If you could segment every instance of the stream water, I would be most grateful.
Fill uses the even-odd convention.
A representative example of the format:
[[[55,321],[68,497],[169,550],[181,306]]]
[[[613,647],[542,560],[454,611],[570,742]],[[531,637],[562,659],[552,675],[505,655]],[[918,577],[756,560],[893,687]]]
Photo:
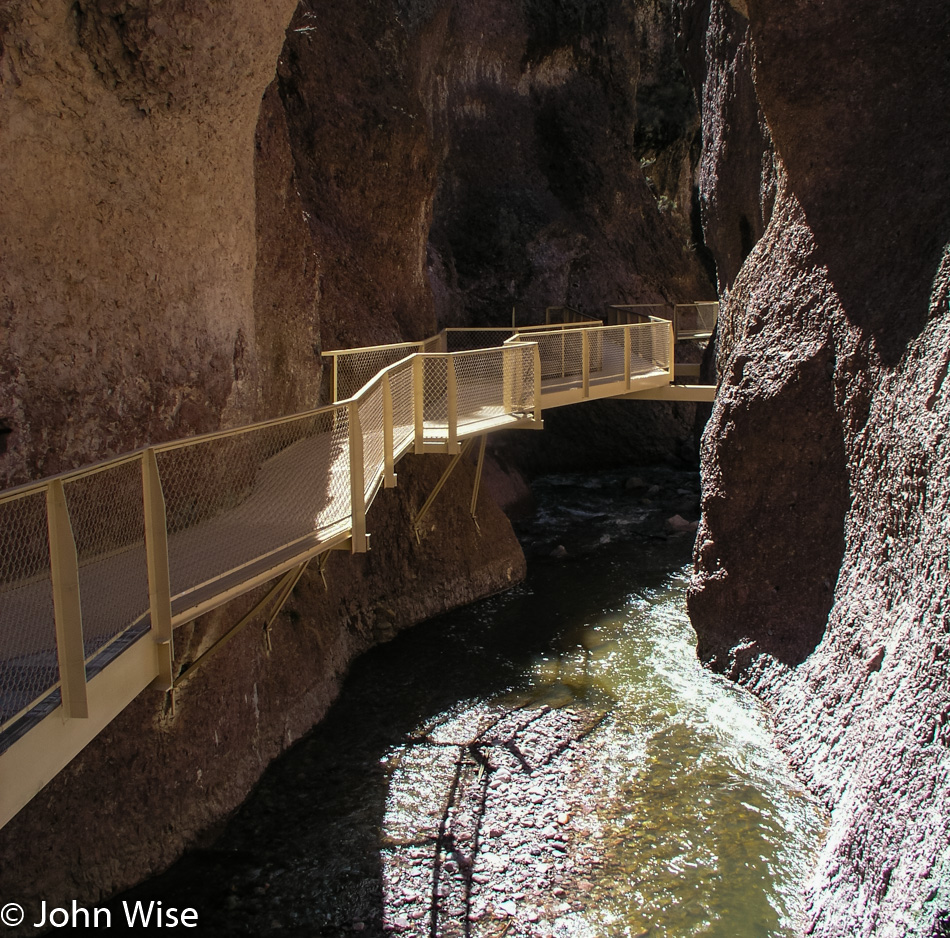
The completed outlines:
[[[639,488],[625,489],[623,475],[547,477],[534,485],[538,513],[519,531],[531,562],[528,580],[516,589],[414,628],[358,660],[327,720],[274,766],[213,848],[192,852],[172,870],[125,896],[197,907],[205,934],[552,936],[639,936],[757,938],[795,936],[799,898],[824,829],[823,813],[801,788],[770,741],[767,715],[752,696],[699,666],[684,603],[692,534],[672,535],[662,525],[673,509],[695,504],[698,480],[691,474],[654,469]]]

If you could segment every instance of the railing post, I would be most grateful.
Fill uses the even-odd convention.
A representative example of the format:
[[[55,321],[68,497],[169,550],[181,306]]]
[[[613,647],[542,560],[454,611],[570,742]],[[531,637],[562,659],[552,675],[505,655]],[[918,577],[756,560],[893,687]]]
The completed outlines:
[[[332,357],[333,364],[332,375],[332,402],[334,403],[338,401],[338,372],[340,356],[334,354]]]
[[[414,454],[422,454],[424,450],[424,360],[418,352],[412,363],[413,371],[414,436]]]
[[[366,553],[366,517],[363,440],[358,406],[357,402],[351,400],[347,406],[348,420],[351,505],[351,553]]]
[[[389,371],[384,371],[382,379],[383,427],[384,441],[383,445],[384,459],[384,488],[393,488],[396,484],[396,476],[394,470],[394,425],[392,391]]]
[[[671,322],[667,332],[667,345],[666,362],[670,383],[674,383],[675,339],[675,331]]]
[[[584,398],[589,398],[590,360],[590,354],[589,335],[587,329],[581,330],[581,360],[582,382],[582,393]]]
[[[534,419],[540,428],[542,418],[542,378],[540,348],[539,344],[535,343],[533,348],[534,368]]]
[[[513,354],[520,353],[517,345],[504,345],[502,353],[502,369],[503,401],[504,413],[508,415],[514,412],[514,361]]]
[[[460,443],[458,437],[458,390],[454,356],[449,355],[446,359],[447,385],[447,453],[457,453],[460,449]]]
[[[47,490],[47,514],[56,639],[63,712],[67,718],[87,718],[88,714],[81,607],[79,589],[78,557],[68,512],[63,484],[60,480],[52,480]]]
[[[623,330],[624,342],[624,384],[625,390],[630,390],[631,384],[631,330],[633,327],[629,325],[625,325]]]
[[[151,633],[156,645],[158,675],[152,685],[166,691],[171,690],[173,685],[173,643],[170,576],[167,537],[167,525],[166,508],[155,450],[149,447],[143,455],[142,469],[145,539],[150,609]]]

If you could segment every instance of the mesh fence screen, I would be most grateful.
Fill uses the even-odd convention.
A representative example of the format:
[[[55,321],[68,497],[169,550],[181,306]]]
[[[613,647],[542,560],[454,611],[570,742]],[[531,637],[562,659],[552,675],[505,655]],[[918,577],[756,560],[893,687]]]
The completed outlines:
[[[85,655],[88,659],[105,644],[136,622],[147,617],[149,606],[147,568],[145,545],[141,461],[135,460],[99,472],[66,481],[64,489],[77,550]]]
[[[473,355],[458,355],[454,361],[458,392],[458,422],[460,429],[472,424],[502,416],[506,413],[504,371],[504,355],[502,350],[479,351]]]
[[[157,456],[165,496],[169,538],[169,561],[173,596],[178,596],[235,569],[313,535],[325,532],[350,518],[348,423],[344,406],[227,436],[158,451]]]
[[[50,568],[45,491],[39,491],[0,503],[0,726],[55,686],[59,678],[55,638],[55,626]]]
[[[447,330],[446,336],[447,352],[466,351],[499,347],[515,333],[509,328],[486,329],[473,330],[455,329]]]
[[[676,325],[676,333],[679,338],[687,339],[711,334],[716,324],[719,308],[719,302],[698,302],[686,304],[676,304],[674,312],[674,321]]]
[[[353,396],[382,370],[419,350],[423,343],[410,343],[387,347],[364,350],[356,350],[335,356],[337,364],[337,400],[344,400]]]
[[[384,471],[384,446],[383,399],[381,382],[377,382],[373,387],[359,402],[359,421],[363,438],[364,484],[364,495],[368,502],[378,485]]]
[[[447,360],[443,357],[428,357],[423,360],[423,367],[424,423],[433,427],[446,427],[448,419],[447,392]]]
[[[413,375],[411,363],[396,366],[390,373],[390,383],[393,407],[394,439],[394,449],[397,454],[413,440],[415,431],[414,416]]]

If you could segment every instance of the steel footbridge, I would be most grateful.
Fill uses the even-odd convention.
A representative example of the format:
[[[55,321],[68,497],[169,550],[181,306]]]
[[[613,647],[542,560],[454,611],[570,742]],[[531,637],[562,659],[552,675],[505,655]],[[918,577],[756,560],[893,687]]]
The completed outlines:
[[[689,330],[690,309],[678,320],[654,316],[644,307],[611,307],[611,326],[582,320],[522,329],[447,329],[425,341],[328,352],[333,403],[306,412],[153,446],[0,493],[0,825],[4,825],[140,693],[150,686],[169,692],[254,617],[272,623],[308,564],[324,564],[330,550],[367,551],[367,513],[379,489],[396,485],[396,466],[404,454],[449,453],[457,458],[480,437],[473,518],[486,434],[505,428],[541,429],[543,409],[603,398],[712,400],[716,388],[676,383],[683,376],[673,360],[677,332],[701,337],[712,304],[692,304],[699,329]],[[265,584],[272,584],[263,599],[205,654],[178,675],[173,668],[174,629]]]

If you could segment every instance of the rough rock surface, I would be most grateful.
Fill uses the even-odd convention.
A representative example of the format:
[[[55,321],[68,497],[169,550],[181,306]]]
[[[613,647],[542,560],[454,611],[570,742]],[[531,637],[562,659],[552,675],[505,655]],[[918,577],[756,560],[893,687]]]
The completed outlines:
[[[943,45],[950,19],[943,3],[923,3],[910,16],[897,4],[750,1],[746,3],[680,2],[680,25],[702,92],[705,141],[701,183],[707,229],[727,295],[717,339],[717,366],[723,382],[703,444],[704,502],[689,606],[704,656],[713,666],[745,682],[773,704],[780,737],[808,782],[832,810],[832,825],[810,890],[809,935],[936,936],[950,929],[950,712],[947,530],[950,453],[947,449],[950,258],[944,159],[950,139],[950,72]],[[768,225],[747,257],[730,211],[754,212]],[[766,126],[735,118],[753,111],[753,91]],[[694,46],[706,23],[704,51]],[[774,164],[774,198],[766,165]]]
[[[12,428],[6,455],[0,458],[0,484],[6,486],[94,461],[139,445],[250,420],[256,411],[258,384],[253,303],[256,252],[254,128],[294,4],[292,0],[264,4],[233,0],[213,5],[197,0],[151,3],[140,0],[10,0],[0,11],[0,161],[4,167],[0,190],[0,414]]]

